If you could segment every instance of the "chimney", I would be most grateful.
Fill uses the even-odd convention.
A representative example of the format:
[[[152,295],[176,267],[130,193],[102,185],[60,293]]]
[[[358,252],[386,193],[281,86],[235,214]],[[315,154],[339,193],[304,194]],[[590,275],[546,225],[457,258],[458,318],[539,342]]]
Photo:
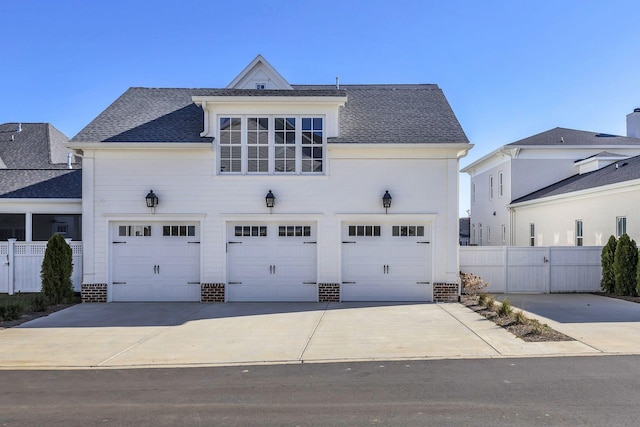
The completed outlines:
[[[627,136],[629,137],[640,138],[640,108],[635,108],[633,112],[627,115]]]

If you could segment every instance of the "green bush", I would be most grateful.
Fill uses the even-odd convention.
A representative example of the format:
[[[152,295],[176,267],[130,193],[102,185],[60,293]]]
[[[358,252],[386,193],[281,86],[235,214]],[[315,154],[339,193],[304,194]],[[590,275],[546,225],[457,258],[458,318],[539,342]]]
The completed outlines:
[[[613,293],[615,292],[615,278],[613,264],[614,266],[614,258],[617,242],[615,237],[611,235],[606,245],[603,247],[601,255],[602,276],[601,283],[601,287],[604,292]]]
[[[639,249],[638,256],[638,262],[636,266],[636,295],[639,295],[640,297],[640,251]]]
[[[511,315],[513,311],[513,308],[508,298],[505,298],[502,302],[502,303],[498,309],[497,312],[500,317],[503,317]]]
[[[529,321],[522,310],[519,310],[519,311],[515,313],[515,319],[516,323],[521,325],[524,324],[525,324]]]
[[[0,307],[0,317],[6,321],[15,320],[19,319],[24,312],[25,308],[23,301],[19,299],[12,299],[14,300],[4,302]]]
[[[32,296],[30,301],[31,309],[32,311],[37,312],[42,312],[46,310],[48,306],[48,302],[46,297],[42,294],[40,293]]]
[[[618,240],[615,252],[614,259],[615,293],[618,295],[633,295],[636,287],[636,268],[638,261],[638,250],[635,241],[629,238],[626,233]]]
[[[42,292],[47,299],[53,304],[58,304],[64,302],[73,296],[73,289],[71,280],[72,268],[72,250],[61,235],[55,234],[48,241],[41,270],[42,288]]]

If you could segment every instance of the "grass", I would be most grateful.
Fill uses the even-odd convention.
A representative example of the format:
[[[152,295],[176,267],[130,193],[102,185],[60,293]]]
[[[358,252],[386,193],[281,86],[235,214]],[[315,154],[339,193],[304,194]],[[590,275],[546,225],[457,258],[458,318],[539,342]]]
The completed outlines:
[[[62,304],[57,306],[52,305],[42,293],[19,293],[12,295],[4,294],[0,294],[0,330],[4,327],[10,327],[28,320],[48,314],[53,311],[59,310],[65,306],[72,305],[80,302],[78,297],[74,296],[70,298]]]

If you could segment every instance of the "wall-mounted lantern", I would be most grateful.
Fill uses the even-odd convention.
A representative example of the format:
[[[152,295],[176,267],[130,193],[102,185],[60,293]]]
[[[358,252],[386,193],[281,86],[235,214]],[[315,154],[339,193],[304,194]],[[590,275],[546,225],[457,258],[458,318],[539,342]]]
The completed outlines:
[[[265,197],[266,207],[269,208],[273,208],[275,204],[275,197],[271,190],[269,190]]]
[[[154,212],[155,214],[155,208],[159,203],[159,199],[155,193],[151,189],[150,191],[146,196],[145,198],[147,207],[151,208],[153,214]]]
[[[385,213],[387,213],[388,208],[390,208],[392,200],[392,197],[387,190],[383,196],[382,199],[383,206],[385,209]]]

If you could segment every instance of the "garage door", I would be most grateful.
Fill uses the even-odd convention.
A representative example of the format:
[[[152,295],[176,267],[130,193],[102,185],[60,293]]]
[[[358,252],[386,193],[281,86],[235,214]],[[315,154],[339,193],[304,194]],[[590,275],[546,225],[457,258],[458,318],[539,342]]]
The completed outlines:
[[[430,224],[424,224],[344,224],[342,232],[342,276],[341,297],[343,301],[432,301]]]
[[[200,295],[200,247],[198,225],[191,223],[116,223],[111,225],[112,239],[112,301],[200,301]]]
[[[316,268],[316,233],[314,224],[306,223],[233,223],[228,226],[227,254],[228,258],[228,301],[317,301]]]

